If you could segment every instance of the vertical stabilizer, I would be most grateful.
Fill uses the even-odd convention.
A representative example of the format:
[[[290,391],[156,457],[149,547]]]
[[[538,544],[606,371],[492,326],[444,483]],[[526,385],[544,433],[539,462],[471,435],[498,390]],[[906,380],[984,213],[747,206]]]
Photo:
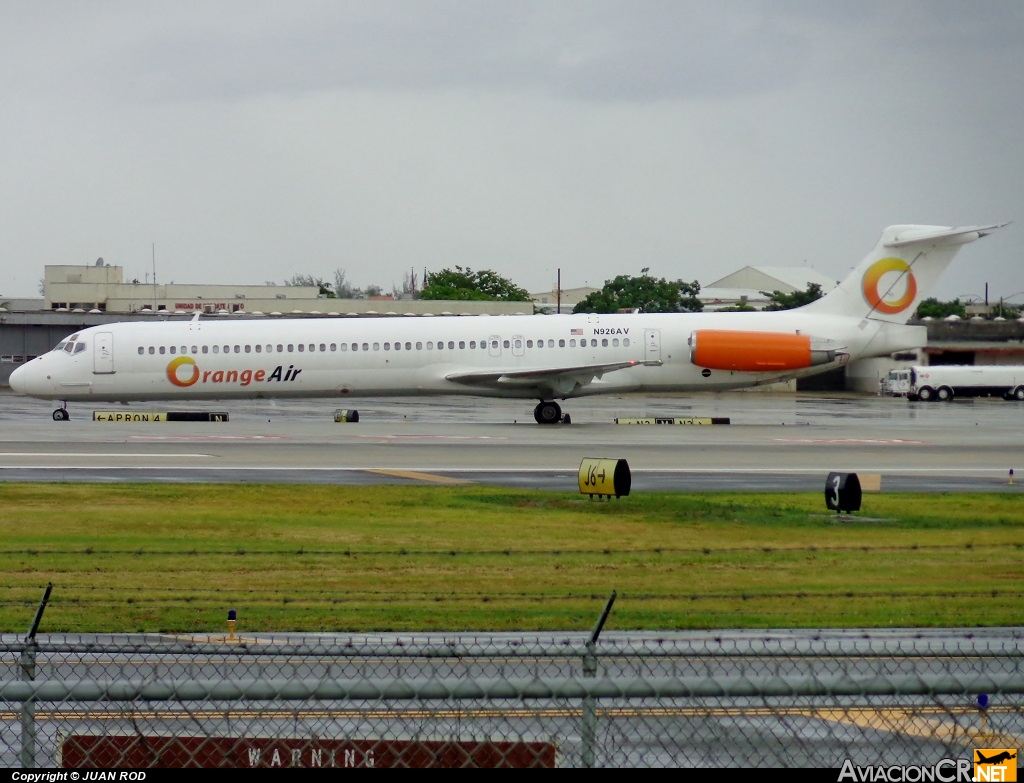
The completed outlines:
[[[930,295],[939,277],[952,260],[961,246],[976,240],[1005,224],[954,228],[934,226],[899,225],[886,228],[875,248],[838,287],[821,299],[801,308],[805,311],[851,316],[901,324],[906,323],[914,314],[921,300]]]

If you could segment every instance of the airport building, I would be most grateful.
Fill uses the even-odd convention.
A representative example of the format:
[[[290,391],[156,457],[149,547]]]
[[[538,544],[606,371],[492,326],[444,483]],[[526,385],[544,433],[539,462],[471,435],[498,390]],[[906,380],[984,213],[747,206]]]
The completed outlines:
[[[191,314],[199,312],[209,315],[357,315],[490,314],[501,315],[532,312],[528,302],[489,302],[398,299],[388,296],[353,299],[339,299],[323,296],[317,286],[165,284],[134,279],[125,283],[122,267],[109,265],[98,259],[94,265],[46,265],[44,273],[44,297],[39,307],[47,311],[135,314]]]

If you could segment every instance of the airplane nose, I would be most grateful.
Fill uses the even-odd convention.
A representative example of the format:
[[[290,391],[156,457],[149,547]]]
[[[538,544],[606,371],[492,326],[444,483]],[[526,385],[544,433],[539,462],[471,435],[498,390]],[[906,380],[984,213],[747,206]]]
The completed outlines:
[[[9,383],[13,391],[19,394],[26,394],[26,368],[22,366],[15,369],[11,374],[9,379]]]

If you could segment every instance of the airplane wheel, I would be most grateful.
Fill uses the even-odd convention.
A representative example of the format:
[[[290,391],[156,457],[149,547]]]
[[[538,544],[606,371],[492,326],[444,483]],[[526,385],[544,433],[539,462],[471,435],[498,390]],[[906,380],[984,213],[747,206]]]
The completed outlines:
[[[924,401],[933,401],[935,397],[934,391],[931,387],[925,386],[920,388],[918,392],[918,396],[919,400]]]
[[[535,419],[538,424],[553,424],[558,423],[561,419],[561,411],[560,407],[556,402],[550,401],[542,401],[535,407],[534,414]]]
[[[952,401],[954,395],[952,391],[949,387],[940,387],[937,391],[937,399],[940,401],[947,402]]]
[[[1018,387],[1014,390],[1013,395],[1014,399],[1020,401],[1024,401],[1024,386]]]
[[[69,415],[66,409],[55,409],[52,415],[54,421],[65,421],[69,420]]]

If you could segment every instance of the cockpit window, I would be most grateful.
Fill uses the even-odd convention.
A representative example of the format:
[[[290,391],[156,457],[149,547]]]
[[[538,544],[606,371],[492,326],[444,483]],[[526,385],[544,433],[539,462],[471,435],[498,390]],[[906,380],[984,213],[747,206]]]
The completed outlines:
[[[55,346],[54,351],[60,351],[62,350],[70,354],[84,350],[84,342],[82,345],[83,347],[76,349],[75,343],[80,334],[76,333],[61,341]]]
[[[86,348],[86,343],[81,341],[76,343],[74,349],[74,353],[77,354],[85,350]]]

